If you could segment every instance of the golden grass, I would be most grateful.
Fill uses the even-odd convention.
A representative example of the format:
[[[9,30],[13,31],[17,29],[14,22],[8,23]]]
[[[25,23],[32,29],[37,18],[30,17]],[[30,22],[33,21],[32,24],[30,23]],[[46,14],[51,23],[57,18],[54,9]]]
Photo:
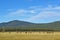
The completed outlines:
[[[60,32],[49,33],[43,32],[35,32],[29,33],[31,32],[26,33],[24,32],[20,32],[16,33],[18,32],[14,32],[8,33],[10,32],[3,32],[5,33],[1,32],[0,33],[0,40],[60,40]]]

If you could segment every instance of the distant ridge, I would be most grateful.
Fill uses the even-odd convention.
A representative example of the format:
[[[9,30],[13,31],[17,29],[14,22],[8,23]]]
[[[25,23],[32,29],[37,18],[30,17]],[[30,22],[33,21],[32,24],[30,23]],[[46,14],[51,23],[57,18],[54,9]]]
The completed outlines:
[[[27,22],[24,21],[15,20],[7,22],[4,23],[0,23],[0,31],[2,31],[4,27],[5,31],[12,30],[10,31],[15,30],[28,30],[32,31],[30,30],[37,31],[45,31],[43,30],[49,31],[47,30],[56,31],[60,31],[60,21],[58,21],[50,23],[41,23],[43,24],[39,23],[40,24]]]

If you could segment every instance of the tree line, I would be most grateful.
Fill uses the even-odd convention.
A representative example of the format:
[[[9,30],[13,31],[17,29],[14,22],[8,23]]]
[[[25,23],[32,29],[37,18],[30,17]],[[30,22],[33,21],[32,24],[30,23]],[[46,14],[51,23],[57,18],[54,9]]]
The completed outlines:
[[[49,29],[37,28],[6,28],[2,27],[1,29],[0,27],[0,32],[12,32],[15,31],[13,32],[25,31],[56,31],[54,30]]]

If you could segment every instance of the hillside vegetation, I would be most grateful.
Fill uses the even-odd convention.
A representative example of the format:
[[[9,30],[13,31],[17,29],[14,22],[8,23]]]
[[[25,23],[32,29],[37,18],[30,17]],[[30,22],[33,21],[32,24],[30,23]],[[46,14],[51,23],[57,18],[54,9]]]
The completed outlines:
[[[40,24],[27,22],[23,21],[16,20],[8,22],[0,23],[0,31],[60,31],[60,21],[58,21],[50,23],[38,23]]]

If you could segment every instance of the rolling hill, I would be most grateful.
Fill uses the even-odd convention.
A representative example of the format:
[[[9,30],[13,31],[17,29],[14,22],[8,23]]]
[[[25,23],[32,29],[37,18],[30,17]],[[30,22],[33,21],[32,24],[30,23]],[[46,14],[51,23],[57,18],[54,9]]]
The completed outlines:
[[[8,22],[0,23],[0,31],[4,30],[5,31],[17,31],[15,30],[20,31],[60,31],[60,21],[57,21],[49,23],[38,23],[40,24],[27,22],[24,21],[15,20]]]

